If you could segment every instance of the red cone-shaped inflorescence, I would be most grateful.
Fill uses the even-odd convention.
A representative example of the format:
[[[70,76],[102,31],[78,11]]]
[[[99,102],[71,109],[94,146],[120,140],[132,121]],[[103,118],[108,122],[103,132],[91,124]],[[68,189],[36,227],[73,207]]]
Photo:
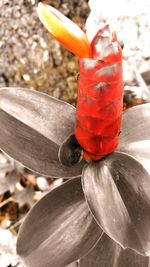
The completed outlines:
[[[98,160],[104,156],[114,151],[118,144],[120,130],[123,105],[123,92],[122,63],[122,52],[118,40],[117,42],[116,34],[112,33],[108,25],[107,24],[104,28],[98,31],[91,44],[92,54],[92,58],[85,58],[80,60],[80,75],[78,93],[78,98],[76,118],[76,123],[75,134],[78,141],[84,150],[83,157],[88,160]]]
[[[122,55],[120,46],[117,40],[116,34],[112,33],[108,25],[107,25],[97,33],[90,46],[85,33],[74,23],[67,18],[57,10],[48,5],[40,3],[37,8],[37,11],[40,19],[51,35],[70,51],[80,58],[80,75],[76,121],[75,135],[77,139],[84,151],[83,155],[84,159],[98,160],[102,157],[114,151],[118,144],[119,132],[120,132],[122,109],[123,84],[122,75]]]

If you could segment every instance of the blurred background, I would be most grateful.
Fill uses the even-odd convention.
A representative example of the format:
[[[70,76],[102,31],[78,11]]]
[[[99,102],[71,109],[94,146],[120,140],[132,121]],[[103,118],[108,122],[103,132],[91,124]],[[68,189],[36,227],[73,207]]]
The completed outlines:
[[[42,25],[37,16],[35,6],[35,1],[27,0],[0,0],[0,7],[1,12],[0,17],[0,87],[7,86],[15,86],[32,88],[71,102],[75,101],[77,94],[77,82],[78,66],[76,57],[63,48],[53,39],[49,35]],[[89,12],[87,1],[81,0],[59,0],[55,1],[46,1],[50,4],[54,6],[79,25],[84,28],[84,25]]]
[[[64,100],[75,105],[77,96],[78,59],[64,48],[48,34],[41,24],[37,16],[35,5],[38,1],[30,0],[0,0],[0,87],[22,87],[35,89]],[[111,2],[107,0],[103,1],[99,0],[91,1],[91,5],[101,5],[101,16],[107,13],[107,19],[112,23],[116,30],[123,49],[123,63],[125,88],[124,101],[124,109],[150,101],[150,40],[149,36],[150,32],[150,2],[146,0],[128,0],[120,1],[116,0]],[[0,267],[23,266],[19,261],[15,253],[14,245],[16,240],[14,236],[23,220],[26,213],[34,203],[42,197],[47,191],[52,189],[62,183],[63,179],[54,180],[50,178],[45,178],[33,173],[23,167],[1,152],[0,153],[0,256]],[[58,9],[85,30],[85,23],[90,11],[88,4],[88,0],[48,0],[47,2]]]

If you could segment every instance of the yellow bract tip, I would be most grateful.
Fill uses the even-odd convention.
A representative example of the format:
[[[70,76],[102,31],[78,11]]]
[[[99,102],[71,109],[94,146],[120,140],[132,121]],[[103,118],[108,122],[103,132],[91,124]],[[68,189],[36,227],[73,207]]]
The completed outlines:
[[[91,57],[91,49],[90,44],[87,38],[85,33],[73,22],[56,9],[46,4],[40,3],[39,3],[37,8],[37,12],[40,19],[43,24],[49,32],[57,41],[74,54],[80,58],[87,58]]]

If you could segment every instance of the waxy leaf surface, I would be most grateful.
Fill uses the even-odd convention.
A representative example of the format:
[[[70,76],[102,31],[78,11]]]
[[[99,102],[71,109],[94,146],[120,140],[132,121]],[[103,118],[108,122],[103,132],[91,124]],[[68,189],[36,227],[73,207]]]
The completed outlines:
[[[101,235],[102,231],[93,218],[85,201],[80,178],[74,178],[63,184],[46,195],[33,207],[27,216],[20,230],[17,247],[18,253],[24,260],[27,265],[33,267],[63,267],[81,257],[89,251],[97,241]]]
[[[115,152],[99,162],[90,164],[85,167],[82,178],[83,180],[83,189],[90,208],[97,221],[104,231],[115,241],[125,248],[131,248],[144,255],[150,255],[150,233],[149,229],[150,225],[150,176],[139,162],[133,158],[123,153]]]
[[[74,132],[75,108],[67,103],[33,90],[14,88],[4,88],[0,90],[0,123],[1,127],[0,136],[0,148],[12,157],[20,162],[27,167],[46,176],[57,177],[63,177],[67,178],[81,175],[83,162],[75,165],[69,168],[67,166],[63,166],[59,161],[58,156],[59,147],[68,136]]]
[[[130,249],[125,249],[127,250],[122,249],[119,245],[112,240],[105,234],[103,234],[103,235],[91,252],[82,259],[81,259],[80,263],[80,267],[131,267],[149,267],[149,261],[150,263],[149,257],[145,257],[138,254],[132,250]]]
[[[146,104],[134,107],[128,110],[123,113],[123,117],[122,126],[118,151],[121,151],[133,156],[146,168],[149,173],[150,173],[150,104]]]
[[[64,267],[79,267],[78,262],[74,262],[70,264]]]

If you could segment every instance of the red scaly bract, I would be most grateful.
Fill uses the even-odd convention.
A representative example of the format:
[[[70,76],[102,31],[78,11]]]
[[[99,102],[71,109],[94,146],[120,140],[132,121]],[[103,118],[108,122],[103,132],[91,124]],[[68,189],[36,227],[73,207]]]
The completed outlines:
[[[75,134],[78,141],[84,150],[83,157],[88,160],[98,160],[104,156],[114,151],[118,144],[121,125],[121,121],[123,105],[123,92],[124,90],[122,72],[122,53],[120,45],[117,39],[116,34],[111,32],[108,24],[104,28],[98,31],[91,44],[92,54],[92,58],[86,58],[80,59],[80,75],[78,93]]]

